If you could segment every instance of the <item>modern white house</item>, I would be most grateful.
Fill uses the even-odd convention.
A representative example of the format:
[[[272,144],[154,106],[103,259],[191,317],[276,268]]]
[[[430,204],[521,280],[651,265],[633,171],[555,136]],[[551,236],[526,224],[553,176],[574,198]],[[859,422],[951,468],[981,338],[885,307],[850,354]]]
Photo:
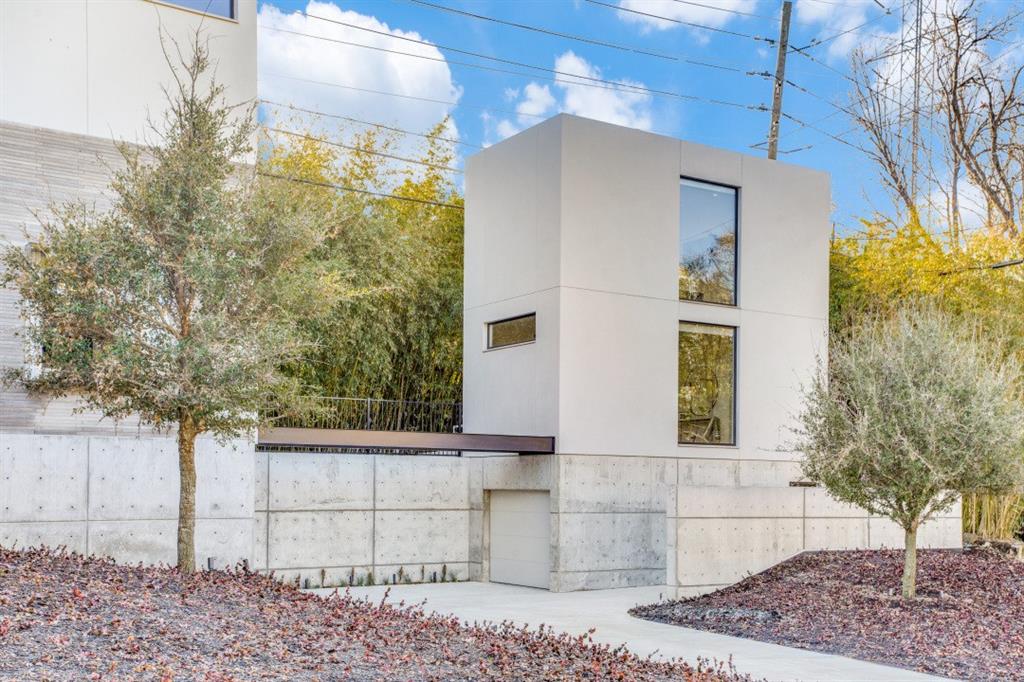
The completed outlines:
[[[571,116],[557,116],[474,155],[466,163],[464,370],[464,433],[554,437],[553,454],[467,453],[460,457],[356,451],[260,451],[246,438],[222,445],[203,438],[198,445],[197,558],[218,566],[244,562],[312,587],[372,581],[490,580],[564,591],[634,585],[667,585],[680,595],[712,589],[809,548],[900,547],[903,533],[890,523],[832,501],[819,489],[800,486],[799,454],[786,449],[800,388],[827,349],[829,182],[825,173]],[[22,244],[55,202],[79,201],[105,208],[110,171],[120,163],[114,141],[141,142],[148,118],[159,121],[170,76],[159,35],[185,43],[202,26],[230,100],[244,102],[256,98],[256,0],[6,0],[0,3],[0,243]],[[0,545],[56,545],[133,562],[173,562],[179,479],[173,435],[75,412],[75,398],[44,402],[6,386],[0,389]],[[22,323],[15,291],[0,289],[0,366],[19,367],[39,358],[17,334]],[[960,545],[958,509],[925,527],[918,539],[923,546]]]
[[[901,546],[902,534],[894,524],[832,501],[821,489],[800,486],[799,453],[787,450],[801,389],[827,351],[831,187],[826,173],[562,114],[470,157],[467,164],[464,350],[466,431],[555,435],[557,455],[507,462],[501,490],[490,490],[488,547],[490,579],[546,587],[558,591],[666,583],[681,593],[706,592],[807,549]],[[926,545],[960,546],[959,509],[924,531]]]

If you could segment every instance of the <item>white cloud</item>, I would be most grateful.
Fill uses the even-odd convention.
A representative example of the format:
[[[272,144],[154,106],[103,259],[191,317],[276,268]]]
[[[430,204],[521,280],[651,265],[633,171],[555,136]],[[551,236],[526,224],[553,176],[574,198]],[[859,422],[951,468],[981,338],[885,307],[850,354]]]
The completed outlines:
[[[534,82],[531,82],[525,87],[523,99],[517,104],[516,109],[521,118],[538,117],[548,114],[556,106],[556,99],[552,94],[548,85],[541,86]]]
[[[735,20],[740,20],[744,16],[735,12],[752,12],[757,8],[758,0],[701,0],[699,4],[689,4],[677,2],[673,0],[620,0],[619,6],[632,12],[618,12],[620,18],[626,22],[640,25],[645,30],[666,30],[682,26],[678,21],[694,23],[719,28]],[[663,17],[677,21],[668,21],[655,17]],[[701,30],[700,35],[706,38],[707,33]],[[636,14],[641,11],[646,14]]]
[[[869,18],[869,9],[872,14],[883,11],[871,0],[850,0],[844,4],[822,2],[818,0],[797,0],[795,7],[795,20],[800,24],[819,27],[817,39],[827,39],[832,36],[840,35],[827,43],[826,52],[829,59],[842,59],[847,57],[853,49],[864,42],[865,34],[874,24],[860,28]],[[879,32],[875,27],[874,32]]]
[[[652,124],[650,107],[651,95],[636,91],[613,89],[609,86],[597,88],[584,85],[587,80],[559,75],[556,85],[564,91],[563,111],[625,126],[647,130],[651,129]],[[602,78],[601,71],[571,51],[567,51],[556,60],[555,70],[593,78]],[[626,79],[614,81],[622,85],[644,87],[643,83]]]
[[[418,132],[425,132],[453,111],[451,105],[382,95],[307,82],[318,81],[455,103],[463,92],[454,82],[449,65],[436,47],[403,41],[314,18],[321,17],[399,36],[423,40],[419,33],[390,27],[374,17],[343,10],[333,3],[310,0],[305,9],[306,16],[298,12],[286,13],[269,4],[261,5],[258,16],[259,25],[428,56],[442,61],[434,61],[376,51],[273,30],[259,30],[257,62],[260,76],[259,92],[261,98],[305,108],[386,124]],[[448,136],[458,134],[452,122]],[[272,73],[304,79],[280,78]],[[331,128],[330,119],[324,119],[325,128]],[[270,116],[272,107],[263,109]]]
[[[558,75],[553,86],[531,82],[524,88],[515,106],[516,120],[505,119],[495,122],[488,117],[484,119],[485,127],[501,140],[542,119],[558,112],[563,112],[639,129],[650,130],[652,126],[651,94],[595,83],[591,79],[603,79],[601,70],[570,50],[557,57],[554,64],[554,70],[566,75]],[[612,81],[626,87],[644,87],[643,83],[623,79]]]

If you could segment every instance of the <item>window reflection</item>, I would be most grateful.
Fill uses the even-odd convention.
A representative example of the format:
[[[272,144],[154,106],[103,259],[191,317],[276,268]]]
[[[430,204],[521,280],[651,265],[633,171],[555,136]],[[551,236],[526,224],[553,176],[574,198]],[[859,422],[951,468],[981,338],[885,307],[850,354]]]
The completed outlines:
[[[682,179],[680,190],[679,267],[679,299],[735,305],[736,234],[736,219],[737,189],[688,179]]]
[[[679,322],[678,443],[735,444],[734,421],[735,329],[731,327]]]

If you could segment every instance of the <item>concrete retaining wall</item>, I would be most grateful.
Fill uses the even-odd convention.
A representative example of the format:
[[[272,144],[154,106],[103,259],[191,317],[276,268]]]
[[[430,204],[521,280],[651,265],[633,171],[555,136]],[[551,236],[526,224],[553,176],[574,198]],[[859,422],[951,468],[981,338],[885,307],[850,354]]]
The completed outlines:
[[[557,471],[557,496],[553,496],[553,559],[551,589],[560,591],[665,584],[665,500],[677,474],[677,460],[659,458],[571,455],[557,455],[552,459]]]
[[[797,475],[799,464],[791,461],[711,460],[575,455],[520,457],[444,457],[353,454],[257,453],[245,439],[222,445],[203,437],[197,443],[197,562],[222,567],[247,559],[252,567],[307,586],[337,586],[375,582],[489,579],[487,497],[492,490],[547,490],[551,500],[551,590],[558,591],[666,584],[679,597],[719,588],[806,550],[902,547],[903,533],[894,523],[833,500],[822,489],[787,486]],[[0,546],[63,545],[76,552],[110,556],[124,562],[175,562],[178,481],[176,445],[174,437],[80,436],[0,432]],[[925,526],[918,537],[922,547],[960,547],[960,506]]]
[[[786,459],[662,458],[657,457],[561,454],[543,458],[543,471],[524,457],[504,463],[501,476],[491,473],[501,460],[484,463],[484,484],[490,489],[544,489],[552,491],[551,588],[555,592],[643,585],[668,585],[671,593],[687,596],[726,586],[808,549],[902,548],[904,534],[894,523],[833,499],[821,488],[790,487],[789,483],[800,478],[800,462]],[[923,527],[919,536],[920,547],[961,547],[960,505]]]
[[[678,486],[670,495],[666,532],[668,585],[679,598],[709,592],[766,569],[803,551],[828,549],[901,548],[905,545],[903,531],[892,521],[868,514],[860,508],[837,501],[821,488],[754,486],[750,487]],[[958,503],[952,510],[924,525],[919,532],[918,543],[921,548],[962,546],[960,507]]]
[[[448,457],[274,453],[255,453],[253,443],[241,439],[222,446],[209,437],[197,441],[197,563],[205,567],[209,558],[218,567],[232,566],[246,559],[255,570],[274,571],[278,577],[316,586],[391,581],[399,574],[409,582],[479,578],[482,558],[482,469],[479,461]],[[83,436],[0,432],[0,546],[66,546],[70,551],[107,556],[129,563],[175,563],[179,487],[176,440],[172,437]]]
[[[401,581],[462,580],[478,578],[481,559],[482,492],[479,465],[472,460],[450,457],[352,454],[257,453],[255,568],[310,586],[330,586]]]
[[[178,469],[175,437],[143,437],[79,436],[0,432],[0,546],[65,546],[75,552],[110,556],[123,562],[174,563],[176,558],[176,529],[178,506]],[[196,548],[197,562],[205,566],[209,558],[218,566],[231,566],[244,559],[252,560],[255,462],[252,444],[243,439],[220,445],[210,438],[200,438],[197,443],[197,505]]]

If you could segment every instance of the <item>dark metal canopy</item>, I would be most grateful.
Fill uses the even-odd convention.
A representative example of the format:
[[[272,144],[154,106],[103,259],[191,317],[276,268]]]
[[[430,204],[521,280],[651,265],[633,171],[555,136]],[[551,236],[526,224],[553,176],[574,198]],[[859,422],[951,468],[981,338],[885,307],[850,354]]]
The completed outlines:
[[[555,450],[555,437],[459,433],[428,433],[418,432],[339,429],[287,428],[262,428],[258,435],[258,445],[263,446],[310,448],[332,448],[347,449],[472,452],[494,452],[528,454],[552,454]]]

